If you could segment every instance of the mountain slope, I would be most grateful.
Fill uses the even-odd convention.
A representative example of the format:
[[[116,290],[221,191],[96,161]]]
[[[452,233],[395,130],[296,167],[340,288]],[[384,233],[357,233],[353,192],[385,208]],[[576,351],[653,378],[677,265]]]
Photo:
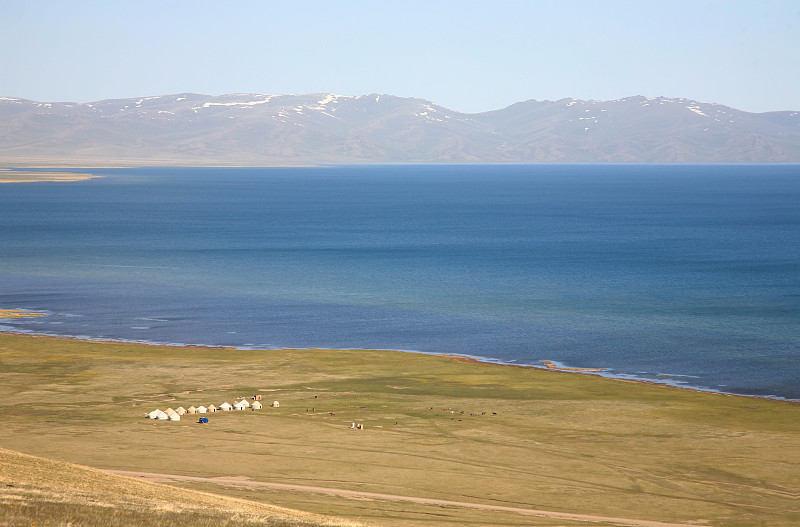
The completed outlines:
[[[631,97],[614,101],[584,101],[569,99],[552,102],[529,101],[483,115],[484,122],[490,123],[509,140],[505,148],[510,160],[524,158],[540,161],[583,162],[797,162],[800,158],[800,114],[796,112],[781,112],[754,114],[715,104],[702,103],[684,99]]]
[[[800,162],[800,112],[747,113],[729,107],[684,99],[632,97],[613,101],[587,101],[571,99],[521,102],[500,110],[476,114],[458,113],[425,100],[387,95],[342,96],[329,94],[287,95],[238,94],[215,96],[185,94],[101,101],[93,103],[46,103],[0,96],[0,163],[5,164],[212,164],[255,165],[313,163],[392,162],[410,163],[467,162],[491,163],[584,162]]]

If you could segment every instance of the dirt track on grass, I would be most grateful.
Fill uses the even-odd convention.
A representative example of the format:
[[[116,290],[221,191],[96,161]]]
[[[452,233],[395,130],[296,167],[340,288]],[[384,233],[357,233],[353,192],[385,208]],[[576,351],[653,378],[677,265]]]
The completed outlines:
[[[417,504],[447,507],[456,507],[503,512],[509,512],[524,515],[558,519],[611,524],[620,526],[641,527],[697,527],[696,524],[669,523],[654,521],[557,512],[506,506],[406,496],[313,486],[256,481],[243,477],[201,477],[115,470],[108,470],[107,472],[130,477],[141,478],[151,481],[164,483],[181,481],[243,487],[255,489],[259,488],[331,495],[355,499],[368,499],[409,502]]]

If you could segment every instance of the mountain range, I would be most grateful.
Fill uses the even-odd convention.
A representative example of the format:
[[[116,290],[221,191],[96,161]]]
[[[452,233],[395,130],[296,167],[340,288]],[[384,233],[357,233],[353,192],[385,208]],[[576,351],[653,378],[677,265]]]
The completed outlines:
[[[499,110],[477,113],[460,113],[422,99],[377,94],[357,96],[325,94],[285,95],[236,94],[217,96],[188,93],[82,103],[41,102],[0,96],[0,166],[199,165],[237,165],[252,166],[342,163],[800,163],[800,111],[749,113],[722,105],[679,98],[637,96],[607,101],[564,99],[553,101],[523,101]]]

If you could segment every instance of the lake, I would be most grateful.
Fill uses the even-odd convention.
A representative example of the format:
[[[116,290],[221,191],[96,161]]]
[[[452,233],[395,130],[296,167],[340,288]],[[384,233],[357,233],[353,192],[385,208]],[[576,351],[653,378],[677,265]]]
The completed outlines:
[[[544,359],[571,367],[608,368],[603,374],[738,394],[800,398],[800,165],[359,165],[279,168],[140,168],[91,170],[106,177],[77,183],[0,184],[0,308],[22,308],[51,313],[49,317],[0,321],[2,331],[156,343],[217,345],[244,348],[373,348],[467,355],[504,363],[541,366]]]

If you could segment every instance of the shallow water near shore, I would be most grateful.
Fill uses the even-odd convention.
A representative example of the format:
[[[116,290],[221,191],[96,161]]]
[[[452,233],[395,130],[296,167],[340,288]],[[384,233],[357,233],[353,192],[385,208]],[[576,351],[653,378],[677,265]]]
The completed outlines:
[[[155,343],[216,345],[246,348],[329,348],[396,349],[475,356],[513,364],[541,365],[542,359],[573,367],[608,368],[606,374],[739,394],[800,398],[800,165],[663,166],[643,165],[383,166],[282,168],[152,168],[91,170],[105,178],[82,182],[4,185],[0,190],[0,307],[46,311],[49,317],[0,321],[0,330]]]

